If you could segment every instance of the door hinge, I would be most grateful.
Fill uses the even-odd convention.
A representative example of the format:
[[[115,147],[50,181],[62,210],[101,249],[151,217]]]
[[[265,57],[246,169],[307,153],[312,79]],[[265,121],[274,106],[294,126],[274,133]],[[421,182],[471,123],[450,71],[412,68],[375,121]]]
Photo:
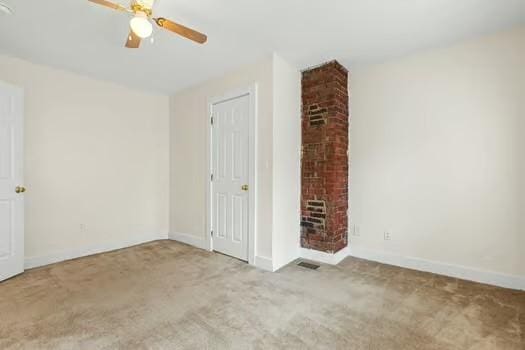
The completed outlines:
[[[213,233],[214,233],[212,229],[211,231],[211,235],[213,238]]]
[[[210,178],[212,182],[214,178],[214,176],[212,173]]]
[[[214,123],[214,118],[212,114],[210,117],[210,122],[212,126]]]

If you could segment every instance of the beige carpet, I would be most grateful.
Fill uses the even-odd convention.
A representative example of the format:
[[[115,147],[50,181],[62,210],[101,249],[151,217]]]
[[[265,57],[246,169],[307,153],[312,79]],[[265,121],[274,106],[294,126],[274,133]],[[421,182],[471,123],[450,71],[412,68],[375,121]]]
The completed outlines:
[[[487,286],[350,258],[336,267],[323,266],[315,272],[292,264],[276,273],[263,272],[231,258],[199,250],[172,241],[160,241],[127,249],[61,263],[34,270],[0,284],[0,349],[370,349],[484,349],[525,350],[525,293]]]

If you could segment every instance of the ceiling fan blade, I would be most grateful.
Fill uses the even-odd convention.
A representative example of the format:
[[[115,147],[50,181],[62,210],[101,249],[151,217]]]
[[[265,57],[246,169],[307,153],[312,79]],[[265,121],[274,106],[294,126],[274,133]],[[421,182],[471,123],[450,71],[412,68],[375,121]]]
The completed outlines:
[[[127,40],[125,46],[128,48],[139,48],[141,42],[141,38],[136,35],[131,29],[130,32],[127,38]]]
[[[167,30],[171,31],[196,42],[202,44],[207,41],[207,36],[194,30],[166,19],[164,18],[154,18],[157,25]]]
[[[119,4],[114,3],[106,0],[87,0],[89,1],[106,7],[121,11],[127,11],[128,9],[123,6]]]

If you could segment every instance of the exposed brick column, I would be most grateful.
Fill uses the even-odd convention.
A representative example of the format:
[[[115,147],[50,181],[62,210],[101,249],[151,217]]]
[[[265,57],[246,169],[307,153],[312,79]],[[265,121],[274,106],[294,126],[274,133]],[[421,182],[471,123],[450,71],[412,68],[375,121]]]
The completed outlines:
[[[324,65],[302,72],[302,150],[301,175],[302,179],[301,214],[301,247],[332,253],[339,251],[347,245],[348,220],[347,216],[348,204],[348,131],[349,119],[348,96],[348,71],[335,60]]]

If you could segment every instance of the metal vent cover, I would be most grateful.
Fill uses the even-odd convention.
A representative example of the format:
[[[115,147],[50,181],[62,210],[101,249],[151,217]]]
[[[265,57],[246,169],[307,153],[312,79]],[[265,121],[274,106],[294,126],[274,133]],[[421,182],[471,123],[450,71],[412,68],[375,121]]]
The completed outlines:
[[[297,264],[297,265],[305,268],[313,270],[317,270],[320,266],[315,264],[302,261]]]

